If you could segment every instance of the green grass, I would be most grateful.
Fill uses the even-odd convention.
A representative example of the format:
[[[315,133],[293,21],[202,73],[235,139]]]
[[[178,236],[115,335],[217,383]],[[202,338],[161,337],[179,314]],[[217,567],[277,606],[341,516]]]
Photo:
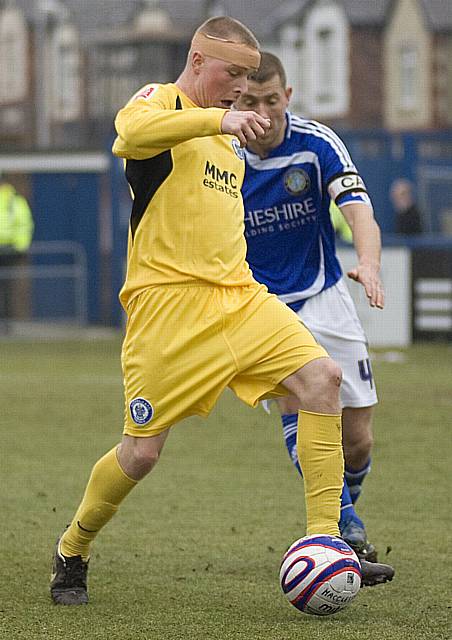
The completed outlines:
[[[373,468],[359,508],[382,558],[392,562],[398,571],[393,583],[362,591],[350,608],[326,620],[301,615],[287,603],[278,586],[278,569],[281,556],[290,543],[304,533],[302,486],[283,448],[278,416],[250,409],[226,392],[208,421],[192,418],[173,430],[156,470],[136,488],[95,543],[91,565],[89,607],[59,608],[52,605],[48,593],[49,564],[55,537],[74,513],[93,463],[120,438],[123,408],[118,341],[97,342],[1,342],[1,418],[2,450],[0,475],[2,489],[0,537],[0,639],[145,640],[263,639],[270,640],[444,640],[451,637],[450,565],[450,434],[452,403],[451,345],[416,346],[407,351],[404,363],[388,363],[378,355],[374,366],[381,402],[376,417]]]

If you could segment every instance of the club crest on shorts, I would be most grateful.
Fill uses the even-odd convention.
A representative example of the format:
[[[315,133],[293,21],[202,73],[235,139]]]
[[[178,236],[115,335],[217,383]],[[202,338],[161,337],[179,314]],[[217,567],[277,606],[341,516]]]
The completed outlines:
[[[290,168],[284,175],[284,186],[287,191],[292,195],[299,195],[305,191],[310,188],[310,179],[308,174],[304,170],[297,168]]]
[[[130,410],[131,416],[134,422],[139,425],[144,425],[148,423],[152,418],[154,414],[154,409],[150,402],[145,399],[140,397],[133,399],[130,403]]]
[[[240,145],[239,141],[235,138],[233,138],[232,142],[232,146],[236,155],[240,158],[238,159],[244,160],[245,156],[244,150]]]

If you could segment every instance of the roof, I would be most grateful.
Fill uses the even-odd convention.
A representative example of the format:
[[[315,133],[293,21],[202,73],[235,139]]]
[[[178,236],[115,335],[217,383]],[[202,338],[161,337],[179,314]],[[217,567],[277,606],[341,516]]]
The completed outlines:
[[[370,26],[383,27],[388,20],[390,9],[397,0],[335,0],[343,6],[345,13],[351,25],[358,27]],[[266,34],[270,34],[277,28],[290,21],[301,21],[309,10],[318,0],[282,0],[277,7],[270,11],[263,22]],[[426,27],[434,31],[443,32],[452,32],[452,0],[418,0],[423,8],[426,19]],[[256,7],[264,3],[258,0],[252,4]],[[246,24],[253,28],[252,16]],[[238,4],[232,1],[228,4]]]
[[[272,9],[263,20],[263,26],[265,33],[267,36],[274,33],[274,30],[281,26],[290,22],[299,20],[303,15],[307,6],[311,4],[311,0],[285,0]]]
[[[344,7],[345,12],[351,24],[358,26],[383,26],[386,20],[388,10],[391,0],[340,0]]]
[[[434,31],[441,32],[452,32],[452,4],[451,0],[421,0],[429,27]]]
[[[346,15],[351,24],[357,26],[383,26],[391,0],[337,0],[343,7]],[[280,5],[269,14],[266,20],[266,29],[269,34],[275,29],[290,21],[302,21],[310,7],[314,5],[316,0],[283,0]]]
[[[35,20],[40,6],[49,10],[55,10],[59,5],[66,8],[74,21],[79,27],[82,38],[86,43],[99,32],[104,33],[110,29],[123,28],[130,26],[136,16],[144,7],[146,3],[141,0],[7,0],[12,4],[22,9],[27,19],[32,22]],[[222,13],[221,6],[225,15],[229,15],[243,22],[260,38],[265,34],[264,22],[266,17],[275,6],[274,0],[256,0],[252,2],[244,2],[240,0],[223,0],[211,4],[216,6],[218,15]],[[185,33],[188,40],[195,30],[208,16],[206,12],[206,3],[199,0],[160,0],[159,7],[167,11],[172,22],[179,32]]]
[[[147,3],[143,0],[7,0],[8,3],[20,7],[30,21],[35,21],[39,6],[44,7],[51,11],[60,6],[65,6],[79,27],[83,39],[86,43],[97,34],[122,27],[130,27],[135,17]],[[279,27],[291,21],[302,20],[308,10],[317,0],[280,0],[278,4],[273,0],[256,0],[247,2],[243,0],[218,0],[209,4],[217,9],[216,15],[223,13],[238,19],[248,26],[260,40],[269,39]],[[206,7],[207,3],[199,0],[160,0],[159,6],[167,11],[174,27],[189,39],[196,27],[207,18]],[[397,0],[335,0],[341,3],[351,24],[355,26],[369,26],[382,27],[388,18],[389,10]],[[427,27],[435,31],[452,32],[452,19],[451,0],[419,0],[423,8]]]

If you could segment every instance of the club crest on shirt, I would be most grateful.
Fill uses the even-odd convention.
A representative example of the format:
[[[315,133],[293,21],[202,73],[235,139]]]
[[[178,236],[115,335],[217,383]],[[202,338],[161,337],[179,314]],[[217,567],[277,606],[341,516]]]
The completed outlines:
[[[145,399],[141,397],[137,397],[130,402],[130,410],[131,416],[133,420],[136,424],[141,426],[147,424],[152,418],[154,414],[154,409],[150,402]]]
[[[291,168],[285,173],[283,178],[284,182],[284,186],[287,192],[292,195],[299,195],[310,188],[310,179],[308,174],[304,170],[297,168]]]
[[[235,138],[233,138],[232,142],[232,146],[236,155],[240,158],[238,159],[244,160],[245,156],[244,150],[240,145],[239,141]]]

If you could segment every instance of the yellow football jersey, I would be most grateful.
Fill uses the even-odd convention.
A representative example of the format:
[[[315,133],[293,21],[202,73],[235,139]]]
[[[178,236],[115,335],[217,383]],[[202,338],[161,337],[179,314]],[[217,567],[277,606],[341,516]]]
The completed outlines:
[[[143,88],[117,115],[115,124],[118,135],[113,146],[113,154],[125,159],[126,174],[134,198],[129,229],[127,277],[119,297],[124,307],[140,292],[152,285],[203,282],[224,286],[248,285],[255,282],[246,260],[246,242],[244,236],[244,218],[241,188],[244,175],[244,155],[235,136],[221,134],[221,124],[225,111],[218,108],[199,109],[175,84],[151,84]]]

